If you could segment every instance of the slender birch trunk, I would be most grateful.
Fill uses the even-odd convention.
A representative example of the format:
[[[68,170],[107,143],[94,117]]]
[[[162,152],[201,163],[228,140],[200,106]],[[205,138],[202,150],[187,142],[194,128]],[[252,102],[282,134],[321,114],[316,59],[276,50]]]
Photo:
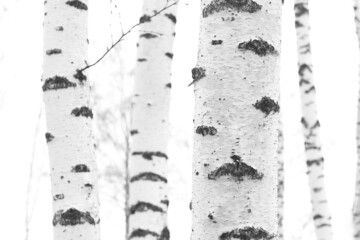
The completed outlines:
[[[359,89],[358,99],[359,97],[358,104],[357,126],[357,148],[358,160],[356,174],[356,180],[355,195],[352,212],[353,212],[353,223],[354,235],[354,239],[360,240],[360,91]],[[360,17],[359,0],[354,0],[354,7],[355,21],[356,31],[358,39],[359,48],[360,50]]]
[[[316,235],[318,240],[328,240],[332,239],[331,216],[328,206],[324,180],[324,158],[321,150],[320,123],[317,116],[316,97],[316,93],[313,78],[313,69],[311,51],[310,30],[308,0],[295,0],[295,23],[297,38],[298,57],[300,94],[301,98],[302,114],[303,116],[301,120],[303,127],[305,151],[306,155],[307,173],[309,181],[311,198],[313,210],[313,217]]]
[[[195,96],[194,140],[192,209],[193,215],[192,240],[217,239],[221,240],[242,239],[278,239],[278,207],[277,203],[278,141],[279,83],[281,12],[281,1],[249,0],[201,0],[202,10],[198,59],[197,65],[192,71]]]
[[[99,217],[98,213],[99,209],[96,168],[92,130],[92,111],[89,105],[90,97],[90,86],[85,75],[77,70],[84,66],[87,56],[87,25],[88,13],[87,0],[59,0],[55,1],[45,1],[44,40],[43,86],[47,123],[46,139],[49,151],[53,200],[53,212],[54,240],[68,240],[77,239],[100,240]]]
[[[284,174],[284,160],[283,155],[284,143],[282,125],[281,121],[279,121],[279,132],[278,139],[279,143],[277,152],[278,154],[278,206],[278,221],[279,231],[278,229],[279,236],[279,240],[283,240],[284,238],[283,234],[284,234],[283,226],[284,210],[284,179],[285,181]]]
[[[176,6],[171,7],[152,19],[148,17],[168,4],[168,0],[145,0],[143,7],[143,15],[139,21],[145,23],[140,26],[140,35],[138,44],[137,63],[135,70],[135,82],[132,115],[130,148],[131,154],[129,161],[130,184],[129,194],[130,192],[128,211],[129,218],[128,239],[149,239],[168,240],[170,235],[167,225],[167,211],[169,203],[168,198],[167,179],[168,142],[170,137],[169,124],[169,119],[171,64],[173,56],[172,50],[175,34],[176,12]]]

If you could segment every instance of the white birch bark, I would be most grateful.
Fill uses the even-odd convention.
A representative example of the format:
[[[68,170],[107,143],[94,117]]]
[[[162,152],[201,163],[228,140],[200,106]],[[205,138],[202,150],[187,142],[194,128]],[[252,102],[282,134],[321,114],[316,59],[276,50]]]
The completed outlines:
[[[202,9],[198,58],[197,66],[192,70],[195,98],[193,176],[192,215],[192,240],[217,239],[221,240],[242,239],[278,239],[278,214],[277,191],[278,154],[279,82],[281,14],[281,1],[249,0],[201,0]]]
[[[360,89],[359,91],[358,98],[359,98],[358,102],[357,117],[357,152],[358,158],[356,174],[356,178],[355,195],[352,212],[353,216],[353,221],[354,239],[360,240]],[[360,48],[360,17],[359,0],[354,0],[354,7],[355,21],[356,33],[358,38],[359,50]]]
[[[169,119],[171,64],[173,56],[172,50],[175,34],[176,12],[176,6],[173,6],[149,20],[149,16],[162,9],[169,2],[165,0],[145,0],[143,7],[143,14],[139,21],[145,23],[140,26],[140,35],[138,44],[137,63],[135,70],[135,81],[132,114],[130,147],[131,151],[129,162],[129,173],[130,181],[128,215],[129,213],[128,239],[149,239],[168,240],[170,235],[167,225],[167,211],[169,203],[168,199],[167,182],[168,141],[170,136]]]
[[[316,93],[313,78],[313,69],[311,51],[310,30],[308,0],[295,0],[295,24],[297,36],[297,43],[299,74],[300,95],[301,101],[302,117],[301,122],[303,126],[304,140],[308,180],[309,178],[310,193],[313,210],[313,218],[315,226],[315,232],[318,240],[328,240],[332,239],[331,216],[328,206],[324,180],[324,159],[321,148],[320,125],[317,114],[316,99]]]
[[[285,181],[284,174],[284,160],[283,156],[284,142],[282,124],[280,120],[279,123],[279,132],[278,139],[279,143],[277,152],[278,154],[278,221],[279,231],[278,229],[279,236],[279,240],[283,240],[284,238],[283,234],[284,234],[283,222],[284,216],[284,179]]]
[[[87,58],[87,28],[88,13],[87,0],[59,0],[55,1],[45,1],[44,40],[44,51],[43,74],[42,78],[47,122],[47,128],[46,139],[48,143],[51,173],[54,218],[53,216],[54,240],[68,240],[77,239],[100,240],[99,218],[98,211],[99,209],[97,179],[92,130],[92,119],[93,115],[89,105],[90,97],[90,86],[85,74],[76,70],[84,66]]]

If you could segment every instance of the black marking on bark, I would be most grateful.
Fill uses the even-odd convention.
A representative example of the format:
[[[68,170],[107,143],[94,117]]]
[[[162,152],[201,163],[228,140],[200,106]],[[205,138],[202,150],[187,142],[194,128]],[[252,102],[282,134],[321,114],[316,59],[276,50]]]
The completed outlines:
[[[159,201],[164,204],[168,207],[169,205],[169,200],[166,199]]]
[[[305,147],[305,150],[312,150],[310,149],[317,150],[321,150],[321,147],[316,146],[315,143],[305,141],[304,143]]]
[[[234,163],[226,163],[224,164],[220,167],[208,174],[208,179],[212,180],[216,180],[223,176],[230,176],[234,178],[235,180],[239,181],[243,181],[245,176],[246,177],[250,178],[248,179],[257,180],[261,180],[263,176],[263,174],[257,171],[257,170],[243,162],[241,162],[241,157],[240,160],[235,160],[233,159],[238,159],[232,156],[233,157],[230,157],[234,160]]]
[[[313,188],[313,191],[316,193],[320,192],[322,189],[323,188]]]
[[[196,130],[197,135],[198,134],[201,134],[203,136],[209,135],[213,136],[217,134],[217,129],[215,127],[211,126],[207,126],[201,125],[203,126],[198,126]]]
[[[87,165],[83,164],[77,164],[79,165],[75,165],[74,168],[73,166],[71,172],[77,172],[75,173],[84,172],[90,172],[90,170]]]
[[[203,12],[202,11],[204,19],[205,18],[216,12],[218,12],[230,9],[235,10],[239,12],[243,12],[254,13],[261,10],[262,6],[256,3],[255,1],[251,0],[213,0],[208,5],[204,7]]]
[[[60,200],[64,199],[64,194],[56,194],[58,195],[54,195],[53,198],[54,201]]]
[[[309,12],[307,4],[303,3],[298,3],[294,5],[295,13],[296,17],[300,17],[305,14],[309,14]]]
[[[308,128],[308,124],[304,117],[302,117],[301,120],[302,125],[306,128]]]
[[[85,187],[93,189],[93,185],[89,183],[84,184]]]
[[[300,53],[303,54],[311,53],[311,46],[309,42],[308,44],[307,44],[300,46]]]
[[[309,65],[305,64],[301,64],[299,67],[299,69],[298,73],[300,76],[304,76],[304,71],[307,70],[311,73],[312,71],[311,67]]]
[[[170,238],[170,233],[167,227],[164,227],[164,228],[161,233],[160,238],[159,236],[158,240],[169,240]]]
[[[82,71],[78,69],[76,70],[76,74],[73,75],[74,78],[80,81],[80,84],[83,85],[83,82],[87,80],[86,74],[85,76]]]
[[[312,86],[307,90],[305,90],[306,95],[307,94],[311,92],[312,91],[316,92],[315,91],[315,87],[313,86]]]
[[[88,10],[88,8],[86,4],[78,0],[69,0],[71,1],[67,1],[66,4],[70,6],[74,7],[80,10]]]
[[[145,58],[140,58],[139,57],[138,62],[144,62],[148,60]]]
[[[198,81],[206,76],[206,70],[204,68],[200,67],[196,67],[192,69],[192,77],[193,81],[187,86],[189,86]]]
[[[61,54],[62,52],[62,50],[60,49],[54,48],[56,49],[50,49],[46,51],[46,54],[50,56],[51,55]]]
[[[313,165],[321,166],[319,165],[323,164],[324,160],[324,159],[322,156],[321,158],[309,160],[306,161],[308,167],[312,166]]]
[[[140,23],[151,22],[151,17],[148,15],[144,14],[144,15],[140,17],[139,21]]]
[[[157,38],[158,36],[154,34],[150,33],[143,33],[145,34],[141,34],[140,37],[141,38],[142,37],[148,39]]]
[[[52,90],[64,89],[70,87],[76,87],[76,83],[70,82],[67,78],[58,76],[57,76],[50,78],[46,79],[44,84],[42,87],[43,91]]]
[[[62,210],[57,211],[54,215],[53,220],[53,226],[55,226],[58,224],[62,226],[70,226],[68,225],[74,226],[79,224],[83,224],[88,223],[95,226],[95,222],[93,217],[91,216],[89,212],[82,212],[74,208],[71,208],[66,211]]]
[[[214,45],[220,45],[224,42],[221,40],[212,40],[211,44]]]
[[[157,238],[160,237],[158,236],[160,235],[155,232],[149,230],[141,229],[134,229],[136,230],[132,231],[129,237],[129,239],[134,238],[146,237],[148,235],[153,236]]]
[[[318,225],[317,228],[327,227],[331,227],[331,224],[329,224],[323,223],[325,224]]]
[[[276,113],[280,111],[280,107],[278,103],[271,99],[270,97],[265,96],[259,101],[258,99],[255,104],[253,104],[254,107],[259,110],[266,114],[266,118],[271,112]]]
[[[275,234],[271,234],[262,228],[249,227],[245,227],[243,228],[235,229],[231,231],[222,233],[219,238],[219,240],[230,240],[234,239],[247,240],[270,240],[276,237],[276,235]]]
[[[171,89],[172,85],[171,83],[168,83],[165,85],[166,87]]]
[[[151,181],[158,182],[156,181],[161,181],[165,183],[167,183],[167,179],[164,177],[158,174],[151,172],[144,172],[139,174],[138,174],[134,176],[130,179],[130,182],[141,181],[139,180]]]
[[[52,141],[55,137],[50,133],[46,132],[48,133],[45,133],[46,142],[48,143]]]
[[[137,130],[131,130],[130,133],[131,137],[132,136],[139,133],[139,131]]]
[[[166,13],[165,16],[171,20],[175,25],[177,21],[176,16],[170,13]]]
[[[144,159],[151,160],[153,160],[153,156],[160,157],[162,157],[166,159],[167,160],[168,158],[166,154],[159,151],[155,152],[149,152],[145,151],[147,152],[133,152],[132,154],[133,156],[137,155],[141,155]]]
[[[189,209],[192,210],[193,209],[192,206],[192,201],[190,201],[189,205]]]
[[[93,114],[91,109],[85,106],[84,106],[80,108],[76,108],[72,110],[71,115],[75,115],[73,116],[78,117],[82,116],[87,118],[88,117],[93,118]]]
[[[59,26],[54,29],[57,31],[63,31],[64,30],[63,26]]]
[[[209,212],[208,217],[211,221],[212,219],[213,221],[214,217],[211,212],[210,214]]]
[[[166,52],[165,55],[171,59],[173,59],[173,53]]]
[[[299,84],[301,86],[304,84],[310,84],[310,82],[308,80],[304,79],[301,78]]]
[[[276,54],[277,52],[273,46],[260,38],[258,39],[256,39],[243,42],[238,45],[238,48],[241,50],[248,50],[252,51],[256,54],[260,56],[265,56],[269,54]]]
[[[297,28],[305,26],[301,23],[301,22],[296,20],[295,23],[295,27]]]
[[[130,214],[135,214],[137,212],[142,212],[151,211],[163,213],[164,212],[162,208],[148,202],[142,202],[140,201],[130,207]]]

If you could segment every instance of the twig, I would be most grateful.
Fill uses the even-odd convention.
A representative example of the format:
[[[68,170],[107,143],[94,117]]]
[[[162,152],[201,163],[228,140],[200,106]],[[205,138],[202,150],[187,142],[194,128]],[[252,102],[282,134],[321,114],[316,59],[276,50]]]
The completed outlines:
[[[29,231],[30,231],[29,227],[33,212],[34,206],[35,205],[32,206],[31,211],[29,211],[30,205],[31,184],[33,177],[34,165],[37,140],[37,136],[39,132],[41,120],[42,113],[43,109],[41,105],[39,112],[38,119],[36,127],[34,134],[34,137],[32,149],[32,155],[30,165],[30,169],[28,183],[27,189],[26,204],[25,223],[25,240],[29,239]]]
[[[88,65],[87,62],[85,67],[79,70],[81,72],[82,72],[94,66],[102,60],[116,45],[122,41],[124,37],[130,33],[133,29],[144,23],[139,21],[138,23],[132,26],[129,30],[122,34],[118,40],[108,48],[107,49],[103,55],[95,62],[91,64]],[[176,1],[170,4],[168,0],[166,4],[160,11],[155,12],[154,14],[149,17],[149,19],[151,19],[164,11],[177,4],[179,0],[176,0]]]

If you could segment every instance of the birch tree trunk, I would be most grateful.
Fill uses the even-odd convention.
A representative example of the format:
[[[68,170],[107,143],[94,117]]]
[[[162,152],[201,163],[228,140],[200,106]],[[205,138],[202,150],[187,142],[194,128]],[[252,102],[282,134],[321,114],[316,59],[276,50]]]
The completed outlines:
[[[353,223],[354,235],[354,239],[359,240],[360,240],[360,89],[359,91],[358,97],[359,99],[358,103],[357,128],[357,150],[358,160],[356,174],[356,180],[355,195],[352,212],[353,212]],[[354,0],[354,9],[355,19],[356,33],[358,38],[359,50],[360,48],[360,17],[359,0]]]
[[[283,156],[284,142],[283,134],[282,123],[283,122],[279,121],[279,132],[278,139],[279,143],[277,152],[278,154],[278,206],[278,221],[279,231],[278,229],[279,236],[279,240],[283,240],[284,238],[283,234],[284,234],[283,226],[284,212],[284,179],[285,181],[284,174],[284,160]]]
[[[192,240],[217,239],[221,240],[242,239],[278,239],[278,211],[277,194],[278,150],[279,75],[280,57],[281,1],[249,0],[201,0],[202,9],[198,59],[197,65],[192,71],[195,97],[193,179],[192,212]]]
[[[130,181],[128,215],[129,213],[128,239],[151,239],[168,240],[170,235],[167,225],[168,194],[167,187],[167,164],[168,156],[167,151],[170,132],[169,127],[169,119],[171,64],[173,56],[172,50],[175,35],[176,13],[176,6],[172,6],[152,19],[148,17],[168,4],[168,0],[145,0],[143,7],[143,15],[139,22],[144,22],[139,29],[141,33],[139,38],[135,79],[130,142],[131,154],[129,161]]]
[[[87,25],[88,13],[87,0],[59,0],[55,1],[45,1],[44,40],[44,53],[43,74],[42,78],[47,122],[46,140],[48,144],[51,172],[54,218],[53,216],[54,240],[68,240],[77,239],[100,240],[99,217],[98,213],[99,209],[96,168],[92,130],[92,111],[89,105],[90,97],[90,86],[84,73],[77,70],[84,66],[87,56]]]
[[[313,78],[310,35],[309,15],[308,0],[295,0],[295,24],[297,36],[297,42],[299,74],[299,80],[302,111],[303,116],[301,120],[303,127],[305,151],[306,155],[307,172],[310,188],[310,193],[313,210],[313,217],[316,235],[318,240],[328,240],[332,239],[331,216],[328,206],[324,180],[324,159],[321,148],[320,125],[317,114],[316,99],[316,93]]]

